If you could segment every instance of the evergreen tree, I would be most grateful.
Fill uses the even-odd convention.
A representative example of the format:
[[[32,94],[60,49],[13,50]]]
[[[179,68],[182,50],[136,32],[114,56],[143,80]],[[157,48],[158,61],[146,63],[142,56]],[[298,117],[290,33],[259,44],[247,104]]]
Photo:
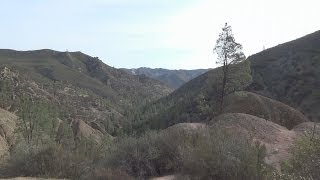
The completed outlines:
[[[218,58],[216,62],[217,64],[221,64],[222,66],[222,80],[220,96],[220,111],[222,110],[224,102],[224,99],[228,92],[227,91],[227,85],[228,87],[230,73],[233,73],[230,71],[232,64],[237,64],[242,61],[245,60],[245,56],[243,52],[242,51],[242,45],[236,42],[232,32],[231,26],[229,26],[226,22],[225,25],[222,29],[222,31],[219,35],[219,37],[213,50],[213,52],[217,54]]]

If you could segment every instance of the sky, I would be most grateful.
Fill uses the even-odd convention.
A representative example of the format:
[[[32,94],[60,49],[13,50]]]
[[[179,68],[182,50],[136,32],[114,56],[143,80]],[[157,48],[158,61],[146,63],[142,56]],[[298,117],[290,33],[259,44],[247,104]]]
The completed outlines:
[[[178,69],[212,68],[217,67],[216,56],[211,52],[225,22],[232,26],[234,36],[237,42],[242,44],[244,53],[248,56],[261,51],[265,48],[269,48],[320,30],[320,14],[319,10],[320,4],[317,0],[195,0],[26,0],[0,0],[0,49],[7,49],[24,50],[51,49],[62,51],[80,51],[94,57],[98,57],[108,65],[118,68],[131,68],[144,67]]]

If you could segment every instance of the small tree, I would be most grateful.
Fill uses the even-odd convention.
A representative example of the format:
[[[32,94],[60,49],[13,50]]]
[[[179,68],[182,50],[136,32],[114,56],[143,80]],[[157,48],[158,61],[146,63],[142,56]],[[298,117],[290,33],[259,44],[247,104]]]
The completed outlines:
[[[0,79],[0,107],[1,107],[5,109],[9,109],[13,102],[12,98],[13,96],[13,91],[12,84],[9,80],[5,79]]]
[[[58,115],[58,111],[56,107],[48,104],[44,102],[38,101],[26,95],[22,95],[19,104],[20,104],[19,113],[18,111],[19,118],[17,130],[20,133],[22,133],[23,137],[28,144],[36,143],[40,142],[46,138],[49,139],[53,139],[56,135],[56,130],[59,123],[57,119]]]
[[[242,45],[236,42],[234,36],[233,37],[231,26],[229,26],[226,22],[225,25],[222,29],[222,31],[219,35],[219,37],[213,50],[214,53],[217,53],[218,57],[216,63],[222,65],[222,86],[220,94],[220,111],[222,110],[224,102],[224,98],[227,94],[227,87],[229,79],[230,73],[230,67],[234,64],[236,64],[242,61],[246,58],[243,52],[242,51]]]

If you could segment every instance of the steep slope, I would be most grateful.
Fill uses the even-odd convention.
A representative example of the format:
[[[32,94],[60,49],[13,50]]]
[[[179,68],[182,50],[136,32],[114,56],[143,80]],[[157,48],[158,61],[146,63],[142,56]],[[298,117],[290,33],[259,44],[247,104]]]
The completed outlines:
[[[209,71],[209,69],[205,69],[185,70],[171,70],[159,68],[154,69],[150,68],[142,67],[141,68],[133,69],[122,69],[125,70],[125,71],[134,75],[146,75],[146,76],[160,81],[166,84],[170,87],[176,89],[180,87],[187,82],[204,73],[208,71]]]
[[[295,108],[312,121],[319,121],[320,95],[320,30],[314,33],[291,42],[286,43],[264,51],[250,57],[244,62],[235,66],[238,70],[232,75],[235,80],[234,91],[244,90],[256,93],[284,103],[281,107],[287,107],[286,104],[292,107],[289,112],[296,112]],[[149,123],[149,127],[158,128],[164,128],[177,123],[207,121],[211,118],[217,115],[218,108],[216,103],[218,95],[217,87],[221,81],[221,77],[220,68],[216,68],[192,80],[181,87],[168,96],[149,106],[142,110],[143,113],[147,114],[145,120]],[[292,128],[290,124],[285,126]],[[280,103],[274,101],[276,105]],[[304,117],[298,119],[306,119]],[[298,122],[291,124],[295,125]]]
[[[18,97],[24,94],[58,105],[64,112],[66,118],[80,118],[88,123],[95,122],[103,127],[112,125],[112,129],[121,128],[122,121],[125,121],[129,110],[137,106],[157,99],[168,94],[172,90],[162,83],[144,76],[132,76],[120,70],[110,67],[97,58],[91,57],[80,52],[61,52],[50,50],[24,51],[4,50],[0,50],[0,70],[3,75],[2,82],[9,81],[11,85],[9,92],[10,96],[14,97]],[[11,105],[8,109],[15,110]],[[10,98],[14,101],[20,98]]]
[[[249,90],[265,95],[278,100],[298,109],[308,116],[311,119],[315,121],[320,121],[320,111],[319,113],[320,105],[320,31],[318,31],[293,41],[279,45],[247,58],[251,63],[253,82]]]

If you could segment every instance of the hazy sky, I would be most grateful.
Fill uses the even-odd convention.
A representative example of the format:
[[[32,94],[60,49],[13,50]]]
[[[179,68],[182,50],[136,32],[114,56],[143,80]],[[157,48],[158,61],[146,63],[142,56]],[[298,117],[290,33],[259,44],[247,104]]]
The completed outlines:
[[[232,27],[236,40],[243,45],[245,54],[250,55],[262,50],[264,46],[268,48],[300,37],[320,29],[320,4],[319,0],[189,0],[0,0],[0,48],[7,49],[26,50],[43,49],[47,48],[62,51],[81,51],[87,54],[98,57],[109,65],[117,67],[158,67],[174,69],[180,69],[211,68],[215,66],[215,57],[212,53],[212,49],[224,23],[228,22]]]

